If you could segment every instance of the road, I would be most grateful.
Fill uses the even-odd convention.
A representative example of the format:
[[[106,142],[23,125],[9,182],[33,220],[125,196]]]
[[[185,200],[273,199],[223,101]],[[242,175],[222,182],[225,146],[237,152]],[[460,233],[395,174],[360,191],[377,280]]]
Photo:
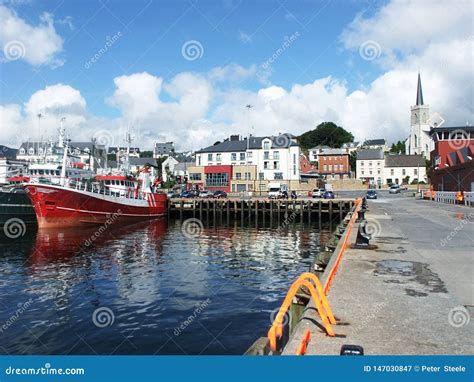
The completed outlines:
[[[340,325],[333,326],[339,337],[328,337],[321,331],[313,309],[307,309],[284,353],[293,354],[306,329],[311,329],[312,339],[307,354],[338,354],[341,344],[355,344],[363,346],[367,354],[474,354],[474,281],[473,241],[474,237],[474,208],[442,204],[430,201],[418,200],[405,194],[389,195],[382,192],[379,199],[369,201],[369,211],[366,215],[368,226],[374,234],[371,243],[378,247],[374,250],[360,250],[347,248],[328,298]],[[354,243],[358,225],[353,228],[349,242]]]

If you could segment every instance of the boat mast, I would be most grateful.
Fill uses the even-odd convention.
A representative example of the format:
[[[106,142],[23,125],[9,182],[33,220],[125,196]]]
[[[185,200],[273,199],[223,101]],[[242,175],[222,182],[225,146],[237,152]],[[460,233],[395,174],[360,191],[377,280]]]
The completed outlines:
[[[65,139],[65,130],[63,127],[63,122],[65,119],[64,117],[60,119],[59,140],[59,145],[63,147],[63,152],[62,165],[60,182],[61,186],[65,186],[66,173],[66,169],[68,150],[67,139]]]

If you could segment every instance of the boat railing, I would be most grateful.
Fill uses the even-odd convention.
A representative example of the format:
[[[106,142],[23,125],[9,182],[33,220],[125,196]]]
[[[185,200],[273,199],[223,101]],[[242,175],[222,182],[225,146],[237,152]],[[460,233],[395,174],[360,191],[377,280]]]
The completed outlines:
[[[86,183],[71,181],[66,184],[66,187],[80,191],[83,191],[95,193],[108,196],[123,197],[129,199],[140,199],[144,200],[147,199],[147,193],[140,191],[136,192],[136,189],[130,189],[124,193],[116,191],[111,191],[108,187],[104,187],[96,183]]]

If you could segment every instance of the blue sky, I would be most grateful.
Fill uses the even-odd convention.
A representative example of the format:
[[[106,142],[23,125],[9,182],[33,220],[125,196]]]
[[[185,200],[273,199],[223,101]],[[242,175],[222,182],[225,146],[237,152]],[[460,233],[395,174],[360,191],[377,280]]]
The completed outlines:
[[[245,94],[251,100],[265,89],[283,99],[281,87],[289,98],[285,104],[291,105],[295,98],[306,103],[325,103],[324,110],[312,110],[301,125],[295,126],[299,116],[281,122],[288,126],[277,128],[298,133],[309,129],[322,120],[334,116],[335,122],[350,124],[350,116],[342,114],[359,107],[359,92],[367,98],[376,91],[382,80],[394,85],[388,76],[396,71],[407,74],[399,83],[397,94],[405,94],[411,87],[414,98],[416,73],[419,67],[427,84],[427,75],[435,69],[424,68],[427,45],[405,43],[403,37],[407,32],[395,23],[393,33],[385,36],[378,25],[398,17],[395,13],[404,11],[399,1],[332,0],[310,1],[235,1],[110,1],[106,0],[62,1],[17,0],[2,2],[9,17],[34,28],[48,29],[48,36],[31,43],[20,34],[14,39],[16,31],[8,30],[9,38],[2,41],[3,51],[10,40],[23,42],[25,53],[21,59],[10,60],[4,55],[1,64],[1,85],[0,104],[5,105],[19,105],[21,119],[33,111],[32,95],[45,88],[61,84],[79,92],[85,117],[72,128],[79,128],[81,123],[98,123],[107,130],[127,114],[127,123],[146,127],[144,131],[150,139],[180,139],[176,135],[164,133],[153,135],[149,127],[156,123],[163,123],[163,119],[146,108],[147,121],[136,115],[130,116],[130,97],[125,101],[120,94],[133,92],[133,85],[127,83],[127,88],[120,89],[113,80],[139,73],[150,74],[145,80],[148,85],[158,77],[164,86],[157,93],[157,102],[167,104],[178,102],[183,95],[180,89],[178,97],[171,83],[180,73],[189,73],[196,80],[204,76],[211,86],[208,104],[194,115],[195,119],[210,124],[217,134],[222,128],[221,123],[227,123],[226,133],[243,121],[234,118],[228,101],[237,97],[245,106]],[[329,94],[322,94],[314,89],[314,98],[293,94],[292,87],[310,85],[319,80],[329,78],[333,81],[321,85]],[[185,59],[182,46],[190,41],[198,43],[199,57],[194,60]],[[49,47],[51,54],[41,58],[28,58],[49,38],[54,41]],[[359,49],[366,41],[375,43],[376,59],[367,59]],[[343,111],[319,97],[336,97],[339,92],[345,93],[338,103],[352,102]],[[93,64],[90,60],[104,47],[107,40],[118,33],[119,37]],[[293,40],[266,70],[264,65],[292,35]],[[423,30],[428,44],[435,41],[446,42],[434,30]],[[234,67],[217,81],[208,77],[215,68],[225,68]],[[435,10],[441,13],[449,2],[435,1]],[[195,121],[185,120],[176,129],[188,130]],[[396,129],[387,134],[391,139],[402,138],[405,130],[397,135]],[[390,111],[400,114],[409,106],[408,97],[403,97],[404,109]],[[385,113],[377,123],[391,123],[392,118]],[[467,108],[459,120],[472,116],[472,109]],[[466,36],[464,27],[450,42]],[[294,111],[301,106],[303,114],[308,107],[295,104]],[[344,126],[357,131],[360,126]],[[267,133],[272,127],[266,126],[261,128]],[[42,106],[52,113],[53,106]],[[373,101],[384,102],[378,95]],[[404,119],[395,117],[397,125]],[[387,88],[387,97],[394,93]],[[419,32],[414,24],[414,35]],[[268,105],[262,102],[262,111]],[[464,19],[451,21],[464,23]],[[193,86],[189,79],[186,86]]]

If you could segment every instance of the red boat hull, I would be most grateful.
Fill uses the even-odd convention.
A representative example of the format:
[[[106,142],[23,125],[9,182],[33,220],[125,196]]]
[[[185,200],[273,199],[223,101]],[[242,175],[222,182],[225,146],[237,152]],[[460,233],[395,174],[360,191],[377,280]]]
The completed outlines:
[[[158,218],[167,214],[167,198],[165,194],[151,193],[147,195],[146,199],[137,199],[105,195],[88,191],[78,190],[53,185],[29,184],[24,187],[34,207],[40,229],[98,224],[129,223]]]

